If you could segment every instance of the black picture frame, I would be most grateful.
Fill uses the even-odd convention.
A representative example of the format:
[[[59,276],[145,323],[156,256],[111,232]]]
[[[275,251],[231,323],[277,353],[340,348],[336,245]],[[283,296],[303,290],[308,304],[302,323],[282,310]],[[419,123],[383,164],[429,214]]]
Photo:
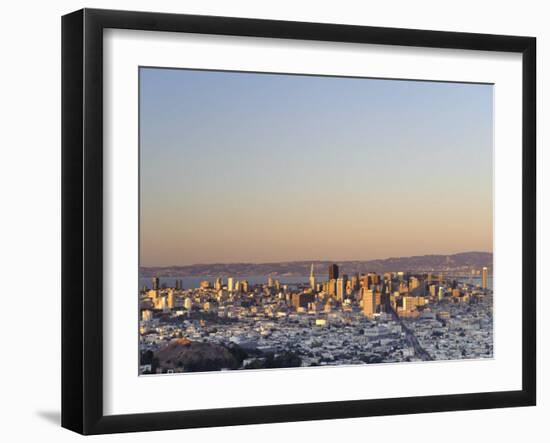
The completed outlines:
[[[525,406],[536,405],[536,117],[536,38],[526,37],[401,29],[207,16],[83,9],[64,16],[62,20],[62,426],[82,434],[95,434],[325,419]],[[103,266],[103,110],[103,30],[108,28],[310,40],[509,52],[522,54],[523,73],[522,122],[523,176],[522,291],[522,390],[493,392],[299,404],[267,405],[263,406],[106,416],[103,412],[102,270]]]

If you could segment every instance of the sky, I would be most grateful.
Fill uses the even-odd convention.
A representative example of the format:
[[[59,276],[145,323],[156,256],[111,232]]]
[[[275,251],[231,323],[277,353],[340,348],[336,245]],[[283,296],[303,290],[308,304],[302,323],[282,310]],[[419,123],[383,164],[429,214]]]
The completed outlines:
[[[257,263],[302,260],[365,260],[378,258],[473,251],[492,251],[493,85],[456,83],[150,68],[140,68],[140,266],[163,266],[208,263],[253,262]]]

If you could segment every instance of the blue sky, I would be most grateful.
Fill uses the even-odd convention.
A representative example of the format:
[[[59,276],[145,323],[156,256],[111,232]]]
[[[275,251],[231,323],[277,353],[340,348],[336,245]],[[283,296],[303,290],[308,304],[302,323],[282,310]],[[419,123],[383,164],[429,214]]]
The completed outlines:
[[[329,77],[149,68],[140,69],[141,265],[161,265],[224,262],[261,262],[310,259],[346,260],[492,249],[492,183],[493,87],[489,85]]]

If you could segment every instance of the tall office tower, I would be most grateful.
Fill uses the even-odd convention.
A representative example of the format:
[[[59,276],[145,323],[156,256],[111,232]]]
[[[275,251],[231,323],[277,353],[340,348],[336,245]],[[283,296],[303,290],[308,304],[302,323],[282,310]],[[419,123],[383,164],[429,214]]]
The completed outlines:
[[[234,290],[234,281],[233,277],[228,277],[227,282],[228,282],[227,285],[228,291],[231,292]]]
[[[242,280],[241,283],[241,291],[245,293],[247,293],[249,290],[249,284],[247,280]]]
[[[345,281],[343,277],[336,279],[336,294],[337,300],[341,301],[342,302],[344,300],[345,296]]]
[[[330,279],[328,283],[328,290],[327,292],[331,295],[336,295],[336,284],[337,280],[335,279]]]
[[[338,279],[339,275],[339,269],[337,265],[335,264],[331,264],[329,267],[329,280],[334,280]]]
[[[358,274],[356,274],[352,276],[351,280],[351,284],[352,290],[357,290],[359,287],[359,278]]]
[[[274,286],[274,281],[272,277],[268,277],[267,284],[268,287],[270,288]]]
[[[363,312],[365,316],[372,319],[376,310],[376,296],[373,290],[364,288],[363,286],[362,290]]]
[[[217,291],[221,290],[223,285],[221,276],[220,278],[219,276],[215,281],[214,287]]]
[[[348,285],[349,281],[349,276],[347,274],[343,274],[342,276],[343,280],[344,294],[346,293],[346,289]]]
[[[370,275],[361,274],[361,279],[360,277],[361,283],[361,287],[367,289],[368,289],[371,287],[372,283],[372,279]]]
[[[315,290],[315,281],[314,270],[314,266],[315,265],[311,264],[311,267],[309,279],[310,286],[312,290]]]
[[[381,311],[385,312],[389,312],[390,302],[390,292],[383,292],[385,293],[381,293],[380,300],[380,305]]]
[[[171,289],[168,290],[167,301],[167,306],[169,309],[173,309],[175,305],[175,302],[174,291]]]
[[[159,296],[159,291],[158,289],[156,290],[149,290],[147,293],[147,297],[151,299],[153,302],[154,303]]]
[[[377,273],[373,272],[369,272],[368,275],[371,281],[370,285],[371,284],[373,284],[378,285],[380,282],[380,277]]]
[[[379,290],[375,290],[375,309],[379,309],[378,308],[381,304],[382,294]]]
[[[154,305],[155,309],[164,311],[167,307],[167,300],[166,296],[161,296],[156,299]]]
[[[412,290],[417,288],[420,286],[420,282],[418,278],[416,277],[411,277],[409,281],[409,290]]]
[[[488,285],[488,269],[487,267],[483,267],[482,270],[482,289],[487,289]]]
[[[441,286],[440,285],[438,292],[438,300],[441,301],[443,300],[444,296],[444,288]]]
[[[160,287],[160,281],[158,277],[153,277],[152,280],[152,289],[154,290],[158,290]]]

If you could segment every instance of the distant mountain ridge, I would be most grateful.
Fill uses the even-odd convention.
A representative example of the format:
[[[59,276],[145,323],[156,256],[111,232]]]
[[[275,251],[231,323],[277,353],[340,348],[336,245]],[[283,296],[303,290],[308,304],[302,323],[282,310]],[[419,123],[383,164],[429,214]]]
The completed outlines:
[[[140,277],[149,277],[153,276],[166,277],[177,276],[181,277],[188,276],[228,276],[232,275],[241,276],[263,275],[282,276],[300,276],[309,275],[311,265],[314,264],[315,274],[325,274],[329,264],[335,263],[339,265],[342,273],[352,274],[371,271],[375,272],[416,271],[453,271],[466,270],[487,266],[492,272],[493,260],[493,254],[488,252],[465,252],[449,255],[428,255],[405,257],[392,257],[384,259],[379,259],[359,261],[333,261],[327,260],[276,262],[272,263],[234,263],[198,264],[183,266],[149,267],[139,267]]]

